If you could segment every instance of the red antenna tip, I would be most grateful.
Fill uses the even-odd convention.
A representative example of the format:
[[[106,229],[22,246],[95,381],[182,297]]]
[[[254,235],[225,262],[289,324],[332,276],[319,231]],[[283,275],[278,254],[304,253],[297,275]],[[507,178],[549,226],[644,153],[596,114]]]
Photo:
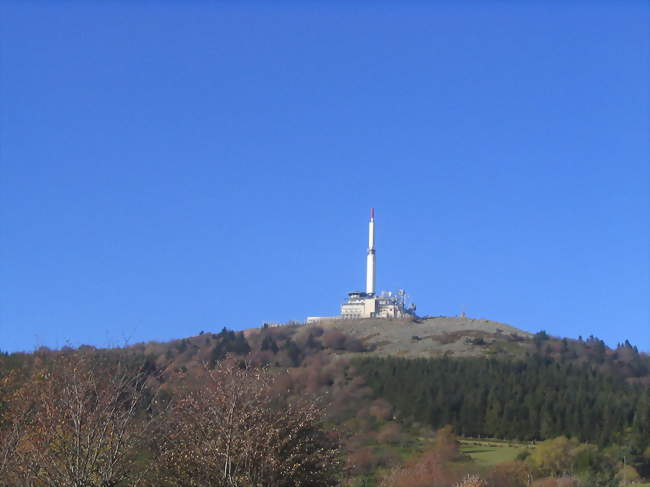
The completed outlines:
[[[371,212],[370,215],[371,219],[374,219],[374,208],[371,208]]]

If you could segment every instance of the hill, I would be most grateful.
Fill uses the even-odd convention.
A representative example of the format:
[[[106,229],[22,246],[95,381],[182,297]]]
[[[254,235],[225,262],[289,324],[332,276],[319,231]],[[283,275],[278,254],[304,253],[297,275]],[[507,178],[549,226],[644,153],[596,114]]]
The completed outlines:
[[[600,338],[592,336],[576,339],[553,337],[542,331],[534,334],[503,323],[484,319],[439,316],[417,319],[373,319],[324,321],[307,325],[292,322],[287,324],[252,328],[237,332],[223,328],[219,333],[202,331],[197,335],[165,342],[150,341],[113,349],[118,353],[143,356],[158,369],[174,369],[193,370],[205,362],[212,365],[230,353],[241,356],[248,355],[251,362],[283,367],[299,367],[304,360],[315,355],[326,356],[335,360],[368,357],[431,358],[442,357],[484,357],[502,360],[523,359],[532,356],[543,357],[563,364],[586,365],[629,382],[650,383],[650,356],[641,352],[626,340],[615,348],[608,348]],[[33,353],[0,353],[0,365],[12,367],[32,361]],[[42,355],[49,353],[49,349],[43,347],[38,351]],[[84,344],[80,349],[101,350]]]
[[[474,319],[462,317],[440,317],[420,319],[403,319],[397,320],[375,319],[326,321],[311,326],[320,326],[327,330],[338,330],[361,341],[372,354],[382,356],[391,355],[405,357],[432,357],[446,355],[459,357],[491,355],[497,353],[520,355],[524,348],[513,345],[533,338],[532,334],[503,323],[482,319]]]
[[[577,449],[578,441],[593,443],[580,449],[605,458],[613,476],[623,453],[642,476],[650,477],[650,358],[627,341],[611,349],[596,337],[573,339],[552,337],[543,331],[533,334],[502,323],[459,317],[431,317],[424,319],[398,320],[337,320],[306,325],[291,323],[279,326],[265,326],[237,332],[224,328],[218,333],[201,331],[198,335],[162,343],[153,341],[112,349],[99,349],[89,346],[79,347],[78,353],[138,365],[148,376],[149,388],[165,401],[173,401],[205,386],[206,375],[227,357],[265,367],[278,376],[277,388],[286,399],[316,397],[326,407],[326,423],[340,434],[347,460],[345,474],[351,485],[372,485],[388,469],[403,465],[408,458],[417,457],[430,448],[433,431],[448,424],[465,437],[496,437],[510,441],[536,442],[564,435],[570,435]],[[56,351],[43,348],[33,353],[0,354],[0,375],[27,380],[34,369],[76,350],[67,347]]]

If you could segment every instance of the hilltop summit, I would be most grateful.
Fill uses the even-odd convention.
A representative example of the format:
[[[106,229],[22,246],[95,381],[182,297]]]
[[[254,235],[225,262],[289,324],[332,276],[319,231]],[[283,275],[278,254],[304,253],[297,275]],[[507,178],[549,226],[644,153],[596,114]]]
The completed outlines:
[[[325,329],[336,329],[359,340],[376,355],[394,355],[408,357],[426,357],[443,355],[462,356],[475,356],[488,355],[501,351],[506,351],[516,354],[519,348],[516,344],[532,337],[532,334],[506,324],[484,319],[475,319],[464,317],[444,317],[443,316],[419,319],[412,318],[394,319],[370,319],[322,321],[310,326],[319,326]]]

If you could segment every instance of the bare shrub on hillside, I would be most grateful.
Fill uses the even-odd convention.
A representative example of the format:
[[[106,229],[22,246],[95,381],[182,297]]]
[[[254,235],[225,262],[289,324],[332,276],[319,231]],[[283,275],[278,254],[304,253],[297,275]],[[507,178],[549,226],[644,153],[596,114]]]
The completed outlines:
[[[0,485],[21,484],[25,483],[20,471],[20,460],[21,454],[19,450],[20,444],[26,433],[26,428],[33,411],[30,402],[26,400],[18,386],[18,375],[15,370],[10,372],[0,371]]]
[[[369,414],[378,420],[382,421],[386,421],[393,417],[393,409],[389,402],[384,399],[376,399],[372,404],[369,410]]]
[[[324,331],[324,329],[320,326],[311,326],[310,329],[311,334],[315,337],[319,337],[323,335]]]
[[[401,443],[403,440],[403,433],[400,424],[392,422],[383,426],[383,427],[378,433],[376,438],[380,443],[397,444]]]
[[[322,338],[322,342],[325,347],[330,348],[336,350],[343,350],[345,346],[346,339],[346,335],[341,332],[337,330],[328,330],[323,334]]]
[[[460,446],[452,425],[447,425],[436,431],[434,439],[434,451],[442,458],[450,460],[456,460],[461,456],[460,451]]]
[[[159,484],[175,486],[229,486],[270,485],[274,486],[335,485],[338,467],[337,444],[334,437],[320,428],[322,412],[315,403],[303,400],[286,401],[278,394],[273,394],[274,376],[267,370],[227,360],[218,364],[214,370],[206,370],[206,381],[200,389],[190,393],[175,404],[160,445]]]
[[[143,354],[151,356],[162,356],[167,349],[166,345],[156,341],[148,341],[144,347]]]
[[[376,469],[379,464],[380,460],[374,452],[372,448],[368,447],[362,447],[349,454],[347,460],[347,471],[353,475],[366,475],[371,473]]]
[[[279,327],[264,329],[262,335],[268,335],[272,337],[277,342],[281,342],[286,340],[290,338],[295,332],[299,328],[294,326],[281,326]]]
[[[457,487],[487,487],[488,483],[477,475],[469,475],[454,485]]]
[[[525,462],[518,460],[510,462],[504,463],[497,465],[487,478],[489,485],[496,487],[525,487],[529,485],[532,477],[531,478],[530,468]]]
[[[450,468],[447,462],[434,452],[427,452],[420,457],[417,461],[408,463],[403,467],[391,470],[387,476],[382,479],[380,487],[447,487],[451,485],[458,479],[458,475]]]
[[[365,346],[359,339],[355,337],[347,336],[344,347],[345,350],[351,352],[362,352],[366,350]]]
[[[378,466],[384,468],[393,468],[402,464],[403,462],[402,456],[398,452],[395,448],[389,448],[387,449],[382,449],[377,456],[379,461]]]
[[[120,362],[105,361],[84,352],[67,352],[47,360],[36,366],[30,378],[18,392],[13,404],[31,412],[26,419],[23,436],[17,442],[14,474],[18,473],[32,485],[106,486],[127,482],[131,485],[137,483],[139,476],[136,456],[146,441],[151,422],[137,413],[150,404],[151,396],[145,394],[145,375],[142,369],[130,367]],[[8,484],[13,485],[11,476]]]
[[[328,366],[330,363],[330,358],[324,354],[317,354],[313,356],[306,358],[303,363],[302,366],[305,389],[310,393],[315,393],[324,387],[332,385],[334,380],[332,372]]]
[[[343,350],[351,352],[362,352],[366,349],[361,340],[355,337],[346,334],[339,330],[334,329],[328,330],[323,333],[320,339],[324,347],[335,350]]]
[[[295,334],[293,338],[296,343],[303,349],[315,349],[317,350],[322,348],[321,342],[319,338],[323,335],[324,331],[321,327],[317,326],[311,326],[307,327],[304,327],[298,330]]]
[[[304,359],[300,368],[295,368],[290,371],[290,375],[292,379],[292,387],[295,392],[306,392],[312,394],[322,392],[323,389],[332,385],[336,375],[335,370],[330,366],[331,362],[328,356],[322,353],[318,353]]]
[[[375,422],[374,418],[369,415],[369,409],[365,406],[361,406],[356,412],[354,417],[349,419],[349,421],[353,421],[359,431],[368,431],[374,428]]]
[[[459,480],[459,474],[450,466],[450,462],[459,457],[458,443],[451,427],[447,426],[437,432],[433,448],[424,452],[421,456],[409,462],[401,468],[392,469],[382,480],[380,487],[447,487]]]
[[[372,394],[372,392],[369,388],[365,387],[361,389],[354,389],[352,382],[345,387],[339,390],[334,394],[330,395],[329,399],[327,414],[328,420],[338,423],[356,415],[359,410]]]
[[[247,360],[254,366],[265,366],[273,364],[276,359],[274,353],[270,350],[266,350],[262,351],[253,351],[248,355]]]

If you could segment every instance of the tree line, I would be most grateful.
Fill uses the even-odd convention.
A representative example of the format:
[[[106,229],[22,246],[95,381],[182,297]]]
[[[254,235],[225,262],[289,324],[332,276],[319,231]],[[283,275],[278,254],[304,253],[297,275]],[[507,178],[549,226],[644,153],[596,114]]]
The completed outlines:
[[[626,443],[640,453],[650,445],[650,387],[642,384],[629,384],[609,374],[600,373],[587,364],[562,363],[540,356],[531,356],[526,360],[502,360],[482,358],[453,359],[449,358],[407,359],[393,357],[356,359],[353,363],[357,373],[362,374],[378,396],[387,399],[402,415],[437,428],[449,423],[463,436],[485,436],[523,440],[542,440],[564,435],[577,438],[581,441],[603,445]]]

